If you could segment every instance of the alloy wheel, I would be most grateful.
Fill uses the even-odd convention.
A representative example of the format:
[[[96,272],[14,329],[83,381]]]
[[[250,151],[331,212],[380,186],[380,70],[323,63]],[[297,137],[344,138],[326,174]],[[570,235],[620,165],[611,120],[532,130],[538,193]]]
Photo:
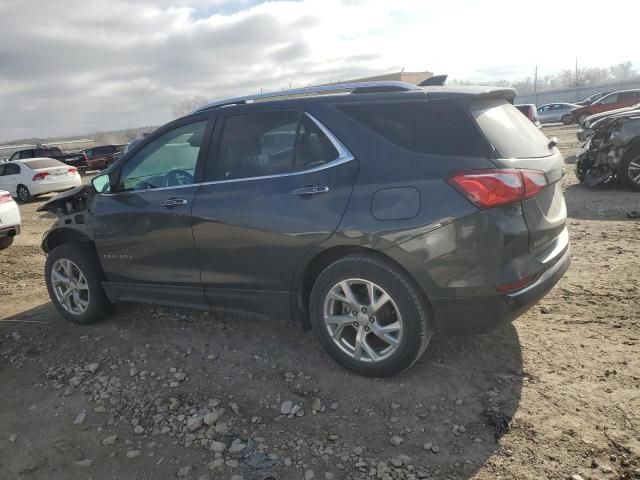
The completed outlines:
[[[628,175],[632,182],[636,183],[636,184],[640,185],[640,156],[637,156],[629,163],[628,168]]]
[[[18,196],[20,200],[24,203],[28,201],[30,196],[28,191],[25,186],[20,186],[18,189]]]
[[[56,298],[62,307],[68,312],[74,315],[81,315],[88,309],[90,297],[89,294],[89,288],[85,276],[78,266],[70,260],[66,259],[58,259],[53,265],[51,272],[51,282]]]
[[[377,362],[387,359],[397,350],[401,343],[403,331],[403,321],[400,311],[392,297],[381,287],[370,281],[362,279],[351,278],[339,282],[330,289],[324,301],[324,320],[326,328],[334,343],[345,353],[356,360],[364,362]]]

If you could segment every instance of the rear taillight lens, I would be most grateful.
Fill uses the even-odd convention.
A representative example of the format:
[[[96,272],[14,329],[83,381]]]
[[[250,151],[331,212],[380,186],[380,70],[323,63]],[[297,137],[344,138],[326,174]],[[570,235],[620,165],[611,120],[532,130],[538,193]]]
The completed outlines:
[[[531,283],[535,276],[531,275],[532,276],[527,276],[513,282],[496,286],[496,290],[503,292],[507,292],[521,289],[530,283]]]
[[[531,120],[529,121],[535,122],[535,114],[533,110],[534,109],[529,109],[528,114],[528,118]]]
[[[2,194],[0,194],[0,204],[3,203],[7,203],[12,201],[12,198],[10,194],[6,193]]]
[[[479,208],[489,208],[518,202],[536,195],[548,184],[545,174],[541,171],[518,169],[497,169],[493,170],[481,170],[456,173],[449,178],[448,182]]]
[[[73,167],[68,169],[68,173],[73,174],[77,174],[78,172],[79,171],[75,168]]]
[[[34,181],[38,181],[43,180],[48,176],[51,175],[47,172],[40,172],[33,176],[32,180]]]

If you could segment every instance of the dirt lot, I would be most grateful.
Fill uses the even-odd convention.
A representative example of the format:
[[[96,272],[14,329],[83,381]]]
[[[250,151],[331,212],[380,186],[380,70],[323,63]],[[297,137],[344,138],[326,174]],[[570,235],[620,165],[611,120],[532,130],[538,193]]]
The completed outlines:
[[[168,478],[270,480],[269,471],[284,479],[411,479],[422,478],[445,479],[601,479],[640,478],[640,221],[626,219],[625,210],[640,209],[640,195],[614,186],[588,190],[577,184],[571,165],[564,180],[574,261],[569,273],[541,303],[513,324],[486,336],[435,338],[425,357],[407,373],[391,379],[373,380],[351,375],[332,362],[309,333],[274,319],[209,315],[149,306],[122,305],[110,321],[86,328],[63,322],[48,301],[42,274],[44,259],[38,243],[52,220],[35,212],[40,201],[22,207],[23,233],[12,247],[0,255],[0,479],[161,479]],[[547,127],[548,136],[556,135],[569,163],[576,147],[574,127]],[[489,418],[513,417],[512,428],[497,440]]]

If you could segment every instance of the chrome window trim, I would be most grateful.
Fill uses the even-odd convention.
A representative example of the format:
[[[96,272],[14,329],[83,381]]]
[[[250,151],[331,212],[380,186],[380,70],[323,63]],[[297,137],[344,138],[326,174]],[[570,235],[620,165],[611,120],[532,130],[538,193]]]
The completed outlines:
[[[295,171],[279,174],[251,177],[247,177],[222,180],[216,180],[175,186],[111,193],[100,193],[100,195],[107,195],[111,196],[116,195],[133,194],[137,194],[145,192],[154,192],[172,189],[173,190],[191,187],[195,187],[220,184],[235,183],[245,181],[251,181],[284,177],[313,173],[337,166],[355,160],[354,156],[340,140],[325,126],[321,122],[308,112],[303,112],[307,117],[312,120],[327,137],[338,152],[338,157],[331,161],[313,168],[299,171]]]

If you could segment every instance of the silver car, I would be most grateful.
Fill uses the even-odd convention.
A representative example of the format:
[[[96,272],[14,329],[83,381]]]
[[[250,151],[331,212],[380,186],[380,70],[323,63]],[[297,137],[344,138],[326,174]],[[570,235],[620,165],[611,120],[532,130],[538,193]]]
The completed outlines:
[[[538,107],[537,112],[538,118],[541,123],[561,122],[565,124],[569,124],[573,121],[573,116],[570,112],[574,109],[580,107],[578,105],[567,103],[551,103],[553,104],[548,104]]]

